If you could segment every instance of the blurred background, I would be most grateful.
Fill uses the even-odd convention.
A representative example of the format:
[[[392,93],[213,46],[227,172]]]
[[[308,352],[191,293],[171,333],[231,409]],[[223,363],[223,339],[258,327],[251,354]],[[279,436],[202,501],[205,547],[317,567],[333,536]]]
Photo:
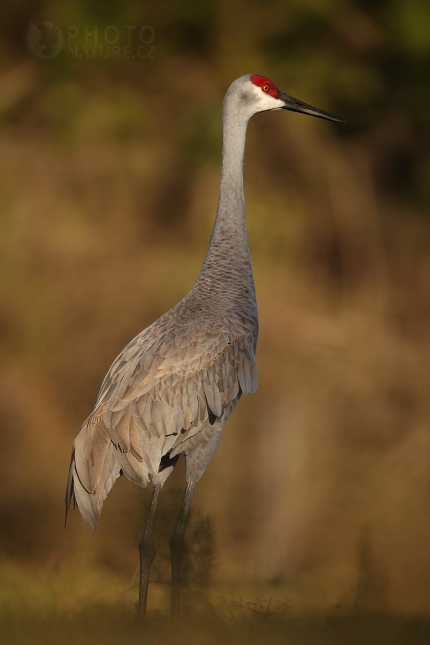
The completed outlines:
[[[249,242],[254,268],[261,327],[258,350],[259,390],[243,399],[225,428],[219,451],[197,487],[189,533],[189,585],[197,593],[249,600],[271,597],[295,611],[420,613],[428,611],[430,598],[430,216],[430,114],[430,6],[426,0],[299,0],[140,3],[134,0],[63,3],[19,0],[1,3],[0,74],[0,345],[1,361],[0,610],[73,611],[92,603],[131,606],[136,602],[137,545],[150,495],[122,477],[105,502],[98,535],[93,535],[76,510],[64,531],[64,495],[72,444],[80,426],[91,411],[106,371],[128,341],[182,298],[193,285],[206,254],[217,205],[221,163],[221,104],[230,82],[246,72],[266,75],[287,93],[347,120],[345,127],[283,111],[255,116],[249,124],[244,171]],[[178,508],[184,468],[181,461],[166,485],[159,518],[150,610],[166,611],[169,574],[167,542]]]

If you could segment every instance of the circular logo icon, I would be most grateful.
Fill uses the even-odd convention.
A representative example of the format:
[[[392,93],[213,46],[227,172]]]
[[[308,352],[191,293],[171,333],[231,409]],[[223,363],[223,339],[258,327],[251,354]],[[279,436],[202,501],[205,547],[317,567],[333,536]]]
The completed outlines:
[[[30,23],[27,34],[26,40],[29,51],[35,56],[44,60],[50,60],[56,57],[62,50],[64,41],[62,33],[58,26],[50,22],[45,21],[36,23]]]

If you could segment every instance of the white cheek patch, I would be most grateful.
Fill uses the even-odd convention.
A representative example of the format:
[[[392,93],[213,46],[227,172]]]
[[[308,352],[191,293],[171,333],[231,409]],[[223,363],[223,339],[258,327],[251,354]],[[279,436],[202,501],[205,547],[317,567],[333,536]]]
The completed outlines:
[[[281,109],[283,105],[283,101],[280,100],[273,97],[269,94],[264,93],[260,87],[254,86],[254,92],[257,102],[258,107],[258,111],[264,111],[268,110]]]

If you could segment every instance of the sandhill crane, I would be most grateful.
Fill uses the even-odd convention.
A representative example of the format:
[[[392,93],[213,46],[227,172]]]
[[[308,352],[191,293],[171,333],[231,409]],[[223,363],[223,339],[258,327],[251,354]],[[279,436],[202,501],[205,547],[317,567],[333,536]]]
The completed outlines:
[[[257,369],[255,355],[258,331],[258,317],[252,267],[247,241],[242,171],[247,124],[251,116],[259,112],[286,109],[341,123],[341,119],[299,101],[279,91],[269,79],[256,75],[245,75],[234,81],[226,93],[223,105],[223,155],[220,191],[216,220],[204,264],[193,288],[178,304],[133,339],[114,361],[103,382],[93,411],[82,426],[74,442],[66,494],[66,519],[73,493],[81,514],[93,531],[97,531],[103,502],[116,479],[124,474],[141,487],[152,481],[152,493],[147,521],[139,547],[140,563],[139,616],[145,618],[150,567],[155,556],[152,534],[161,489],[183,452],[185,459],[186,485],[175,528],[170,541],[172,568],[172,615],[178,614],[185,527],[194,489],[218,447],[223,427],[242,395],[254,392],[257,387]]]

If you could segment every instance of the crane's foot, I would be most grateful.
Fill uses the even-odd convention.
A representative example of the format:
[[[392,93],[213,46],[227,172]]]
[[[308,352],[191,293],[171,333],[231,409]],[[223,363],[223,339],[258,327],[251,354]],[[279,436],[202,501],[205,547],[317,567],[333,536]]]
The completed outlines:
[[[173,619],[177,619],[180,614],[181,575],[182,561],[185,551],[185,543],[183,535],[176,535],[174,533],[170,541],[170,545],[172,569],[172,586],[171,609],[171,615]]]
[[[140,546],[140,572],[139,595],[138,616],[140,621],[145,620],[146,616],[148,591],[150,568],[155,556],[155,549],[153,545],[152,540],[145,544],[142,539]]]

